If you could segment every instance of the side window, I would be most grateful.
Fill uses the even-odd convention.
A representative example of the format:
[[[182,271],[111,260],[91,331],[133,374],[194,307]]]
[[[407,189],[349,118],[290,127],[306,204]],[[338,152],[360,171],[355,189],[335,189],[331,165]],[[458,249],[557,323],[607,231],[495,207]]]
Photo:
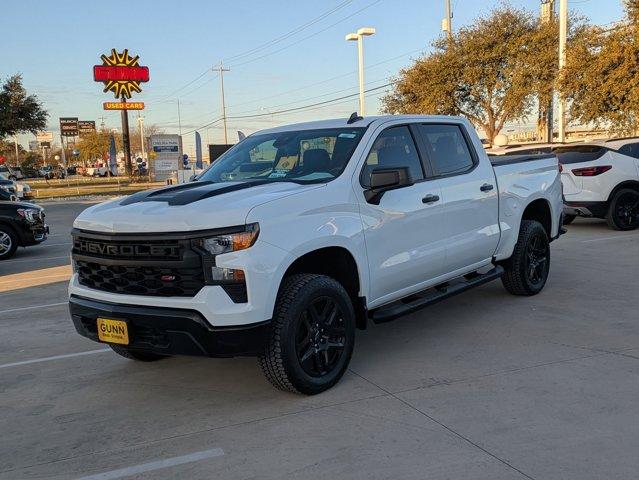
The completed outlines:
[[[370,175],[373,170],[379,168],[387,168],[408,167],[412,178],[415,182],[424,178],[421,162],[409,129],[407,126],[390,127],[383,131],[377,138],[367,157],[361,176],[361,185],[367,188],[370,184]]]
[[[619,153],[639,159],[639,143],[633,143],[631,144],[627,144],[622,147],[619,149]]]
[[[422,124],[418,127],[423,139],[431,153],[431,158],[434,168],[439,175],[447,175],[459,173],[472,169],[474,162],[468,146],[463,134],[459,126],[455,125]]]

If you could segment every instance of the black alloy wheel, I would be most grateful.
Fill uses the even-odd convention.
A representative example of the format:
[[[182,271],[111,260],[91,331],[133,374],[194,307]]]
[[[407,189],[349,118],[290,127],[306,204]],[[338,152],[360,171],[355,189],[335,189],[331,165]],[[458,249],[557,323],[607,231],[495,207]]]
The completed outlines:
[[[618,192],[615,196],[611,205],[611,210],[610,215],[613,228],[620,230],[635,230],[639,225],[639,192],[629,189],[625,189]]]
[[[346,330],[343,317],[343,313],[335,301],[329,297],[318,297],[312,301],[302,313],[296,334],[296,350],[298,361],[305,372],[312,377],[321,377],[331,372],[339,362],[344,352]]]
[[[546,235],[544,231],[536,231],[529,239],[526,249],[526,270],[530,283],[535,287],[546,280],[547,274],[547,266],[549,254],[549,246]]]

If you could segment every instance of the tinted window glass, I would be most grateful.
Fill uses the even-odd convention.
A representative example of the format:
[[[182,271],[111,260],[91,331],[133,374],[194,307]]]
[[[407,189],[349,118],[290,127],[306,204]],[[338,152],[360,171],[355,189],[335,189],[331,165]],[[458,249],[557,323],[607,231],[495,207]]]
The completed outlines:
[[[295,131],[289,131],[252,135],[225,152],[212,166],[199,176],[198,180],[220,182],[258,180],[262,182],[291,181],[300,183],[309,182],[327,182],[337,177],[344,169],[364,132],[364,128],[337,128]]]
[[[465,139],[459,126],[455,125],[441,125],[426,124],[418,126],[424,141],[428,144],[432,157],[433,165],[439,175],[446,175],[464,172],[472,168],[474,164],[473,159]]]
[[[408,167],[413,180],[420,180],[424,178],[422,167],[418,154],[409,129],[405,126],[399,127],[392,127],[383,131],[377,138],[371,150],[368,155],[362,174],[361,179],[362,185],[366,187],[370,185],[370,175],[373,170],[379,168],[387,168]]]
[[[632,144],[627,144],[623,146],[618,150],[620,153],[625,155],[634,157],[639,159],[639,143],[634,143]]]
[[[596,160],[604,155],[609,150],[601,146],[585,145],[573,146],[559,147],[553,150],[559,159],[559,163],[563,164],[582,163]]]

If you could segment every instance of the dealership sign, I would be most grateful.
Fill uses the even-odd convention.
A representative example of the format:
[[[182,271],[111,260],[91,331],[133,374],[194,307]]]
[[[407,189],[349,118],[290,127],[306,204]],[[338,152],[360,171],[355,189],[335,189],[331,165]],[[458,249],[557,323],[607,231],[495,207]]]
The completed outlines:
[[[95,121],[78,121],[78,128],[79,134],[80,136],[86,134],[91,133],[96,131],[96,128]]]
[[[103,105],[104,110],[143,110],[145,106],[143,102],[104,102]]]
[[[61,136],[71,137],[78,136],[79,133],[78,128],[78,117],[62,117],[59,119],[60,123],[60,130]]]
[[[127,48],[121,53],[112,48],[110,56],[104,55],[101,56],[103,64],[93,66],[94,81],[99,82],[103,82],[105,86],[103,91],[106,93],[110,91],[114,94],[115,98],[125,100],[132,97],[133,92],[142,92],[140,84],[149,81],[149,71],[148,67],[139,65],[139,56],[131,57]]]

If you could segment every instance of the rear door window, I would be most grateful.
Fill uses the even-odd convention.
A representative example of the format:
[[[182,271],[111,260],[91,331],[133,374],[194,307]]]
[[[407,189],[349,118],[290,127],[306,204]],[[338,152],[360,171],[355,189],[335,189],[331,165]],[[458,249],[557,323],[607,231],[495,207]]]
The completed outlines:
[[[474,161],[463,133],[458,125],[436,124],[422,124],[417,127],[425,143],[434,169],[437,175],[450,175],[463,173],[470,170],[474,167]]]
[[[624,145],[619,149],[619,153],[639,159],[639,142],[637,143],[632,143]]]
[[[606,148],[601,146],[587,145],[577,145],[573,146],[559,147],[553,150],[561,164],[568,164],[590,162],[600,158],[609,150]]]

